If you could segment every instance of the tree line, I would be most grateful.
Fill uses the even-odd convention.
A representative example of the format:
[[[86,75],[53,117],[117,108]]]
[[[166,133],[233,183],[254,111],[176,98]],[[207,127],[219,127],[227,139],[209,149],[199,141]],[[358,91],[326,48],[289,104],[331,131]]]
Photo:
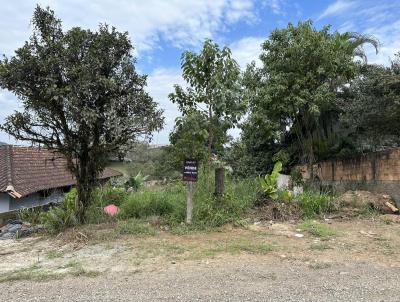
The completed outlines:
[[[311,20],[272,31],[260,48],[260,64],[251,63],[242,71],[227,47],[221,47],[211,40],[206,40],[199,53],[187,51],[182,54],[182,76],[186,82],[185,86],[175,86],[168,98],[177,105],[181,113],[170,136],[171,145],[166,148],[165,161],[171,167],[179,168],[184,157],[198,158],[210,172],[213,164],[232,166],[234,175],[243,176],[263,174],[270,171],[274,161],[281,161],[286,170],[298,163],[312,164],[319,160],[389,147],[398,146],[400,74],[400,56],[396,56],[389,67],[368,64],[363,45],[370,44],[378,51],[378,41],[372,37],[356,33],[340,33],[327,26],[317,30]],[[0,61],[0,87],[14,93],[22,103],[23,110],[8,116],[1,129],[20,141],[26,141],[58,151],[66,157],[70,171],[75,175],[82,219],[90,201],[90,195],[99,175],[104,169],[110,156],[123,156],[138,140],[150,137],[153,132],[162,129],[164,122],[162,111],[146,91],[146,76],[137,73],[132,52],[134,48],[126,32],[122,33],[104,23],[95,31],[75,27],[63,32],[61,21],[51,9],[37,6],[32,18],[33,32],[29,40],[9,58],[5,57]],[[236,126],[242,129],[240,138],[233,140],[227,132]]]

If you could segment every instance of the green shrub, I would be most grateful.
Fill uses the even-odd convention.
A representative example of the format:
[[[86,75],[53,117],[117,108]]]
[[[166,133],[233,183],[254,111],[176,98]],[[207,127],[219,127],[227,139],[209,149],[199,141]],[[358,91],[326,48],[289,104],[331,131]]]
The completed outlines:
[[[104,211],[104,207],[110,204],[114,204],[118,206],[121,206],[127,198],[129,194],[122,188],[113,187],[109,185],[105,185],[102,189],[98,188],[93,191],[91,200],[92,199],[91,203],[86,211],[85,216],[87,223],[93,223],[97,224],[106,222],[115,221],[117,218],[114,216],[107,215]]]
[[[299,167],[295,167],[297,168],[292,169],[291,174],[291,178],[293,185],[298,186],[303,186],[304,184],[304,180],[301,171]]]
[[[32,224],[36,224],[40,223],[40,216],[42,212],[42,209],[40,208],[24,208],[19,210],[17,216],[20,220],[28,222]]]
[[[43,225],[48,232],[53,234],[58,233],[70,227],[75,226],[79,224],[79,220],[77,216],[79,208],[77,201],[77,192],[74,187],[70,192],[65,195],[64,200],[61,204],[50,208],[47,212],[42,212],[40,216],[40,220]]]
[[[93,195],[95,195],[91,198],[95,198],[99,199],[95,202],[99,205],[103,207],[107,205],[112,204],[119,206],[125,201],[128,195],[126,191],[122,188],[114,188],[108,185],[107,185],[102,189],[104,190],[97,189]]]
[[[168,188],[153,188],[129,194],[128,198],[121,206],[121,210],[120,217],[127,218],[143,218],[151,216],[170,216],[184,205],[185,200],[184,193],[181,191],[172,190]]]
[[[148,175],[144,176],[142,175],[140,171],[139,171],[136,176],[133,176],[129,177],[129,178],[125,184],[125,185],[127,189],[131,188],[135,191],[137,191],[143,186],[145,181],[147,180],[149,176]]]
[[[273,199],[277,199],[278,198],[278,194],[277,181],[280,173],[282,169],[282,163],[278,161],[279,162],[276,162],[272,171],[271,174],[266,174],[264,178],[261,179],[261,185],[262,189],[266,195]]]
[[[292,192],[288,190],[279,190],[277,194],[279,200],[288,201],[288,202],[293,200],[294,196]]]
[[[312,191],[305,191],[296,198],[298,202],[302,212],[302,216],[305,217],[312,218],[323,213],[330,212],[335,209],[334,203],[332,195],[325,193],[316,193]]]

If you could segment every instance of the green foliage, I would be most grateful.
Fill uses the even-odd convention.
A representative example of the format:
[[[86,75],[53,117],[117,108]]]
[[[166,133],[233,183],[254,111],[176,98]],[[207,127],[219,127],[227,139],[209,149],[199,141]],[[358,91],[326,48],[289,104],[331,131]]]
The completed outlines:
[[[91,198],[91,202],[86,212],[85,218],[85,222],[98,224],[100,223],[114,221],[117,219],[115,216],[110,216],[104,213],[104,207],[110,204],[115,204],[113,205],[120,206],[124,203],[128,196],[127,191],[123,188],[114,187],[108,184],[101,188],[96,188],[93,192]]]
[[[127,151],[125,158],[126,162],[110,162],[108,166],[124,174],[124,177],[119,177],[112,179],[111,184],[117,187],[124,187],[124,183],[127,181],[127,177],[138,174],[140,171],[147,175],[149,180],[173,180],[181,177],[181,171],[182,159],[185,154],[182,150],[188,151],[188,149],[181,149],[187,145],[180,144],[176,149],[173,145],[164,146],[157,148],[151,148],[147,144],[141,143],[132,150]],[[194,155],[195,158],[201,159],[201,157]],[[188,152],[186,156],[191,156]],[[189,144],[193,144],[192,140]],[[178,135],[180,138],[181,134]]]
[[[125,182],[126,189],[131,188],[135,191],[137,191],[142,187],[149,176],[148,175],[144,176],[142,175],[140,171],[139,172],[136,176],[130,176],[126,183]]]
[[[257,68],[255,64],[250,64],[243,76],[243,84],[250,99],[250,113],[247,121],[243,124],[242,139],[247,154],[253,158],[254,172],[264,171],[273,159],[288,161],[288,167],[298,162],[313,163],[329,152],[331,148],[336,148],[336,144],[343,133],[337,133],[341,128],[337,127],[340,111],[336,101],[341,98],[347,86],[359,73],[363,64],[355,57],[365,57],[361,47],[365,43],[371,43],[374,47],[378,43],[370,37],[354,33],[347,33],[331,32],[329,25],[317,30],[310,21],[300,22],[296,25],[289,23],[287,27],[274,30],[263,44],[260,59],[262,64],[262,68]]]
[[[294,196],[292,192],[288,190],[284,190],[282,191],[278,191],[278,197],[276,197],[280,200],[281,200],[289,202],[293,200]]]
[[[244,110],[240,77],[240,67],[232,57],[230,49],[226,47],[220,48],[216,43],[207,39],[204,43],[201,52],[197,54],[193,52],[187,51],[182,54],[182,75],[187,83],[187,89],[175,84],[175,91],[169,95],[170,100],[178,106],[184,117],[177,119],[175,130],[171,137],[171,143],[175,145],[181,140],[190,142],[185,149],[175,148],[176,151],[185,151],[190,155],[195,152],[199,152],[199,159],[203,159],[206,153],[210,162],[212,153],[221,153],[224,145],[227,141],[227,130],[235,126]]]
[[[271,174],[266,174],[264,178],[261,179],[261,186],[264,193],[269,197],[273,199],[277,199],[278,198],[278,194],[277,181],[280,173],[282,169],[282,163],[280,162],[276,162],[272,171]]]
[[[326,224],[311,220],[306,220],[298,225],[299,229],[303,230],[301,231],[306,231],[311,234],[318,237],[324,238],[328,238],[336,235],[337,231],[333,229],[333,228]]]
[[[97,183],[97,177],[104,169],[110,156],[124,150],[140,136],[149,135],[163,126],[162,112],[144,89],[146,85],[146,76],[138,74],[135,68],[135,60],[132,56],[133,47],[127,33],[122,33],[105,24],[101,24],[96,32],[75,27],[67,31],[62,30],[61,20],[57,19],[53,11],[37,6],[32,17],[33,33],[31,37],[21,48],[17,49],[14,56],[0,61],[0,87],[9,90],[20,98],[23,110],[8,117],[1,129],[21,141],[28,141],[59,151],[67,159],[67,166],[77,181],[77,189],[81,206],[79,210],[79,218],[83,220],[85,208],[89,205],[91,190]]]
[[[209,193],[207,182],[204,172],[200,172],[199,181],[194,184],[193,201],[194,206],[193,215],[192,228],[203,229],[218,227],[226,223],[232,223],[240,220],[244,214],[252,207],[256,198],[258,184],[256,179],[235,180],[228,178],[225,184],[225,194],[217,200],[213,195]],[[185,221],[186,207],[186,193],[185,186],[181,182],[158,188],[146,188],[138,192],[131,193],[121,206],[121,211],[119,218],[123,219],[128,218],[144,219],[153,216],[161,216],[172,226],[176,227]]]
[[[20,220],[28,222],[32,224],[36,224],[40,223],[40,216],[42,212],[42,209],[40,208],[24,208],[19,210],[17,215]]]
[[[357,150],[362,152],[380,150],[384,148],[400,147],[400,67],[400,55],[398,54],[390,67],[372,65],[365,68],[360,76],[348,87],[345,101],[339,103],[343,113],[341,116],[341,122],[349,133],[349,138],[355,143]]]
[[[77,201],[77,190],[73,188],[70,192],[65,195],[64,200],[61,204],[50,208],[47,212],[42,212],[39,219],[49,233],[55,234],[59,233],[67,228],[75,226],[79,224],[78,214],[79,212],[79,205]]]
[[[207,117],[204,113],[197,111],[191,111],[185,115],[176,119],[174,128],[169,137],[171,145],[170,150],[174,155],[176,163],[180,165],[185,158],[193,158],[197,159],[201,162],[207,158],[207,141],[208,137],[207,124]]]
[[[298,203],[302,212],[302,217],[312,218],[323,213],[327,213],[335,210],[336,208],[333,196],[327,193],[316,193],[312,191],[306,191],[296,197]]]
[[[291,179],[294,186],[300,186],[304,185],[304,180],[302,174],[300,170],[300,168],[296,167],[291,170]]]
[[[134,193],[129,194],[128,198],[121,206],[121,210],[120,217],[127,218],[144,218],[152,216],[177,216],[180,218],[184,218],[185,204],[185,194],[182,186],[177,185],[175,186],[171,186],[164,188],[157,188],[147,189]]]

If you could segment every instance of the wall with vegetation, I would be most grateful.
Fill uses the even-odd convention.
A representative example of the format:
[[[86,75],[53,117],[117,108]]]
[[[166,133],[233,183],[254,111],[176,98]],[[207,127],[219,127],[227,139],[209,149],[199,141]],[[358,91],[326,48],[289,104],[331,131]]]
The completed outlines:
[[[342,191],[350,189],[360,189],[389,194],[396,199],[397,203],[400,203],[400,148],[386,150],[353,157],[347,159],[323,161],[318,163],[313,166],[314,183],[319,183],[329,185],[333,185],[338,191]],[[304,165],[299,167],[304,179],[310,180],[310,170]]]

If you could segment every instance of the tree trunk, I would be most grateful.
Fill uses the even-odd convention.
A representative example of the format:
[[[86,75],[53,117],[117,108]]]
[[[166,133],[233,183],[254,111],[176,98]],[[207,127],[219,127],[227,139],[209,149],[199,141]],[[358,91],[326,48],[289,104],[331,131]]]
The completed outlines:
[[[207,178],[208,182],[208,190],[210,194],[211,192],[211,166],[212,148],[213,140],[212,121],[212,108],[210,104],[209,107],[209,127],[208,150],[208,174]]]
[[[95,173],[91,171],[93,167],[90,166],[89,158],[89,154],[84,154],[86,155],[82,155],[77,166],[76,181],[76,187],[78,195],[78,216],[80,223],[84,222],[85,218],[85,214],[86,210],[90,204],[91,200],[91,194],[94,186],[97,179],[94,175]]]
[[[220,197],[223,195],[224,191],[224,168],[220,167],[215,169],[215,195],[216,197]]]
[[[78,204],[78,211],[77,215],[80,222],[83,223],[85,219],[86,210],[90,203],[90,200],[92,189],[93,188],[86,183],[84,184],[79,184],[77,181],[77,187],[76,185],[78,196],[78,200],[76,201],[80,204]]]

